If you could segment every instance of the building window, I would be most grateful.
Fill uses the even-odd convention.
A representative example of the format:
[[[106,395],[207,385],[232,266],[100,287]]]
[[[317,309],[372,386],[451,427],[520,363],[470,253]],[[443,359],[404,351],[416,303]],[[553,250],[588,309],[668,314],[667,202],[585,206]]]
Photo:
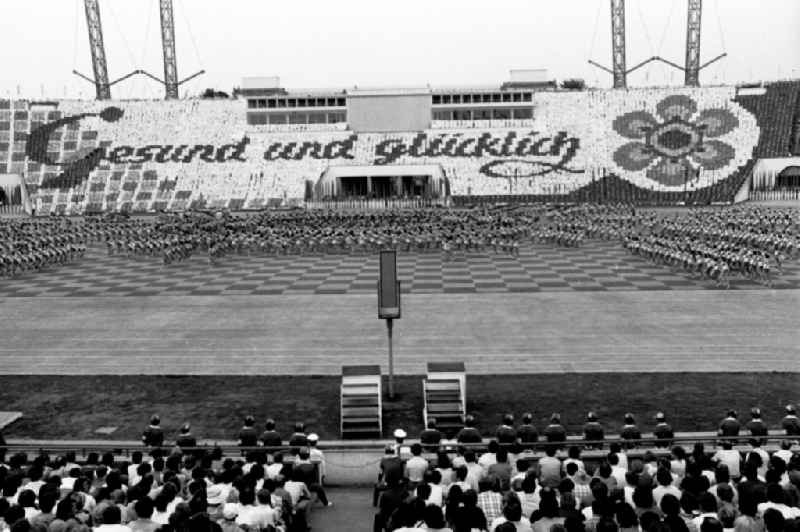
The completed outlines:
[[[268,108],[275,108],[276,106],[276,100],[274,99],[269,99],[268,102]]]
[[[256,108],[256,100],[247,100],[247,107],[250,109]]]
[[[305,107],[306,107],[307,100],[303,98],[299,98],[301,99],[298,99],[298,107],[304,108]]]
[[[482,97],[482,102],[485,103],[491,103],[491,94],[483,94]]]
[[[432,100],[434,105],[436,105],[441,104],[441,95],[433,95]]]
[[[523,100],[524,102],[528,102],[532,101],[532,93],[528,92],[524,93],[523,94]]]
[[[471,111],[467,109],[462,110],[453,110],[453,116],[454,120],[461,120],[468,121],[472,119]]]
[[[519,108],[514,110],[514,119],[532,119],[533,110],[529,108]]]
[[[289,124],[307,124],[307,115],[304,113],[289,113]]]
[[[491,95],[492,97],[492,102],[497,103],[501,102],[502,95],[498,93],[496,93]]]
[[[287,107],[287,103],[285,99],[278,99],[277,102],[277,107],[279,108],[283,108]]]
[[[451,95],[447,95],[447,94],[442,96],[442,103],[446,104],[450,104],[451,102]]]
[[[465,104],[473,102],[472,101],[472,95],[468,94],[464,94],[466,95],[462,95],[462,103],[466,103]]]
[[[322,124],[326,123],[326,113],[315,112],[313,113],[309,113],[308,118],[308,124]]]
[[[247,113],[247,123],[250,125],[263,125],[267,124],[267,113]]]
[[[502,101],[505,102],[511,102],[512,100],[512,95],[509,93],[506,93],[502,94]]]
[[[282,113],[273,114],[269,115],[269,123],[272,125],[277,125],[286,124],[286,114]]]
[[[511,111],[508,109],[493,109],[493,119],[498,120],[505,120],[511,118]]]
[[[522,100],[521,93],[514,93],[513,96],[513,101],[515,102],[519,102]]]
[[[460,104],[461,102],[461,96],[459,95],[452,95],[452,103],[455,104]]]
[[[343,107],[346,105],[345,98],[337,98],[337,106]]]
[[[289,108],[293,108],[297,107],[297,103],[296,99],[292,98],[291,98],[287,100],[288,106]]]
[[[491,119],[491,111],[487,109],[473,109],[473,120],[487,120]]]

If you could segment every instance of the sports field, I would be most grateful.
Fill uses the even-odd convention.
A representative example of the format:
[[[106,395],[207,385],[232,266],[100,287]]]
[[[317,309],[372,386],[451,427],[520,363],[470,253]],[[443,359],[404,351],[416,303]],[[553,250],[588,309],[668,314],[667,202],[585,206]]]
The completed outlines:
[[[191,419],[203,437],[229,439],[245,414],[273,415],[285,426],[301,418],[327,438],[338,437],[338,377],[342,364],[379,363],[386,373],[387,343],[384,323],[376,318],[377,261],[374,257],[330,256],[296,257],[231,257],[214,267],[197,257],[165,269],[153,259],[110,257],[96,247],[82,263],[1,282],[0,401],[5,409],[23,409],[26,417],[11,428],[11,437],[91,438],[99,426],[117,426],[112,438],[135,438],[145,418],[157,410],[165,419],[165,429]],[[748,280],[734,280],[732,290],[713,289],[708,283],[628,255],[615,244],[595,241],[579,249],[526,246],[520,258],[474,254],[444,263],[438,254],[399,254],[399,272],[404,281],[403,316],[395,325],[395,360],[399,398],[384,407],[385,426],[402,425],[413,431],[421,426],[421,391],[419,381],[428,361],[464,360],[468,374],[468,408],[490,430],[499,411],[532,409],[543,423],[553,409],[564,413],[567,425],[578,427],[587,408],[600,411],[612,427],[627,409],[648,417],[659,409],[669,410],[682,430],[705,430],[730,404],[743,409],[757,403],[775,419],[785,403],[800,401],[795,384],[800,370],[800,334],[796,314],[800,304],[800,267],[790,264],[771,290]]]

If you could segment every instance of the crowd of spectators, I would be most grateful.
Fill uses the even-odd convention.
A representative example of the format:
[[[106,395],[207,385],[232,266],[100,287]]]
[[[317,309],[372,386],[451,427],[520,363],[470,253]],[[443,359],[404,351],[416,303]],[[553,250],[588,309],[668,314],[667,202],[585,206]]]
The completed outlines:
[[[565,444],[566,436],[557,414],[543,431],[544,455],[535,452],[540,437],[530,414],[524,414],[521,425],[514,427],[513,416],[506,415],[486,449],[465,444],[478,442],[468,426],[458,435],[456,445],[444,445],[433,424],[420,434],[420,443],[406,444],[404,430],[395,431],[396,443],[387,446],[381,464],[372,504],[377,507],[374,524],[374,532],[478,532],[794,532],[800,529],[800,455],[789,438],[782,441],[779,447],[768,450],[761,445],[768,432],[759,410],[753,408],[750,420],[743,426],[732,411],[719,424],[720,444],[708,448],[699,442],[689,451],[679,445],[666,452],[629,453],[641,436],[632,414],[627,415],[619,439],[610,443],[609,453],[603,454],[604,430],[596,415],[590,412],[584,427],[585,449],[595,449],[593,459],[584,461],[580,446]],[[671,447],[674,434],[660,413],[654,432],[663,448]],[[781,425],[789,437],[800,436],[800,423],[791,404]],[[737,446],[735,439],[743,429],[748,433],[748,444]]]
[[[307,532],[312,505],[331,506],[323,487],[325,475],[325,457],[317,447],[318,435],[306,433],[302,424],[297,425],[293,434],[286,441],[276,432],[274,421],[267,420],[264,432],[258,435],[253,417],[247,417],[239,434],[239,443],[244,449],[240,458],[225,458],[220,448],[200,447],[188,424],[184,425],[172,444],[166,444],[158,416],[154,416],[141,436],[147,450],[133,452],[126,461],[111,453],[90,453],[79,461],[73,451],[55,457],[42,453],[31,459],[24,453],[13,454],[6,459],[4,448],[0,450],[0,532],[184,532]]]

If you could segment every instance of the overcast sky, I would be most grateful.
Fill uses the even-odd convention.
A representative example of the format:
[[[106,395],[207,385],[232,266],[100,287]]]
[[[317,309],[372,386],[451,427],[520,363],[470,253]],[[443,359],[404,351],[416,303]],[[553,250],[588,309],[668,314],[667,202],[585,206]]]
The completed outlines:
[[[513,68],[546,68],[554,79],[582,77],[591,85],[610,86],[611,76],[586,64],[589,58],[610,67],[610,19],[609,0],[391,0],[294,0],[279,2],[264,0],[174,0],[178,66],[181,79],[202,68],[208,73],[182,86],[181,93],[193,94],[207,87],[228,91],[245,76],[279,76],[285,88],[303,87],[499,85]],[[92,72],[83,0],[0,0],[1,96],[94,97],[93,86],[70,73],[74,68],[90,76]],[[704,61],[726,51],[729,56],[700,73],[703,84],[800,77],[800,0],[704,0],[702,54]],[[100,0],[109,75],[112,80],[139,67],[163,77],[158,6],[158,0]],[[683,65],[687,0],[627,0],[627,57],[629,66],[656,54]],[[655,63],[629,76],[629,85],[682,84],[683,73]],[[159,97],[164,93],[158,84],[140,77],[112,87],[114,98]]]

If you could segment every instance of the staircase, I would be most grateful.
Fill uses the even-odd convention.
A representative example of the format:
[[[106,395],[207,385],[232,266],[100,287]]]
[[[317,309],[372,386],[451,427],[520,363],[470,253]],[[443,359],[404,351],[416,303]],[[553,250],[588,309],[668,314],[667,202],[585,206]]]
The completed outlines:
[[[380,437],[382,433],[381,375],[379,365],[367,365],[363,366],[342,366],[342,381],[340,389],[341,421],[340,430],[342,438],[357,438]]]
[[[430,417],[436,418],[438,428],[446,437],[451,438],[463,427],[463,422],[466,409],[466,388],[465,367],[462,361],[453,363],[428,363],[427,376],[422,382],[424,402],[423,418],[426,427]]]

